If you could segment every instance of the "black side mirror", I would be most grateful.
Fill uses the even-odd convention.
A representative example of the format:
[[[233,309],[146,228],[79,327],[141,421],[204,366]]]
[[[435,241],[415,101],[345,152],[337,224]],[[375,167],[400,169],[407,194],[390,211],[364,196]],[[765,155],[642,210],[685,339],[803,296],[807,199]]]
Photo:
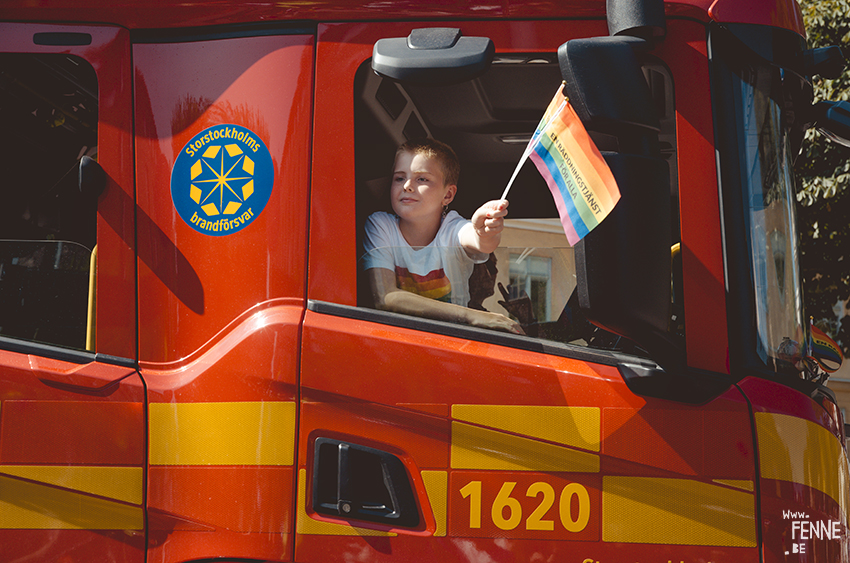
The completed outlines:
[[[850,102],[846,101],[839,101],[837,102],[819,102],[813,106],[814,126],[830,140],[846,147],[850,148]]]
[[[663,159],[630,154],[603,153],[621,191],[621,199],[608,217],[575,246],[579,308],[587,319],[598,326],[627,338],[646,350],[655,361],[667,370],[676,370],[684,365],[684,348],[668,331],[672,311],[671,290],[672,271],[671,260],[671,199],[669,193],[669,172],[667,164]]]
[[[846,66],[846,58],[844,50],[838,46],[831,46],[822,48],[810,49],[803,52],[803,73],[807,76],[811,76],[818,75],[828,79],[835,79],[840,77]]]
[[[566,93],[578,115],[588,130],[615,135],[620,143],[631,145],[640,137],[656,140],[660,128],[658,116],[638,58],[637,54],[650,48],[648,41],[635,37],[623,36],[619,37],[597,37],[567,41],[559,48],[558,57]]]
[[[663,34],[663,2],[622,2],[608,0],[609,11],[614,4],[620,12],[609,16],[609,30],[619,35],[567,41],[559,50],[559,62],[568,97],[588,131],[616,139],[617,153],[603,153],[620,190],[621,199],[608,217],[576,245],[576,259],[579,307],[586,318],[598,326],[627,338],[646,350],[665,370],[675,371],[685,366],[684,343],[670,333],[672,268],[671,263],[672,223],[669,169],[659,150],[659,118],[641,66],[641,59],[652,47],[651,37]],[[622,13],[623,7],[636,7],[631,13]]]
[[[79,194],[86,200],[95,200],[102,194],[106,187],[106,174],[102,167],[93,159],[87,156],[83,156],[79,162],[78,181]]]
[[[394,80],[423,84],[448,84],[469,80],[484,72],[489,66],[495,54],[495,48],[490,38],[478,37],[463,37],[460,30],[455,28],[426,28],[413,30],[407,38],[390,38],[378,40],[373,49],[372,68],[378,74]]]

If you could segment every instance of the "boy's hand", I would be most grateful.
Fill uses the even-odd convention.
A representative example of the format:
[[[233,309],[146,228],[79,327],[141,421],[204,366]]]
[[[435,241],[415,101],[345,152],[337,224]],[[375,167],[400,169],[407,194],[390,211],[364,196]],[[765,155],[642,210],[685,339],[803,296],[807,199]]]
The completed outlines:
[[[467,313],[468,320],[465,321],[472,326],[489,329],[521,335],[526,335],[520,324],[506,316],[498,313],[493,313],[486,311],[480,311],[469,309]]]
[[[507,214],[508,200],[494,200],[486,203],[476,210],[470,221],[460,232],[460,243],[469,253],[490,254],[499,246],[501,239],[501,233],[504,227],[504,218]]]
[[[483,239],[498,235],[504,228],[504,218],[507,214],[508,200],[492,200],[482,205],[473,215],[471,221],[476,234]]]

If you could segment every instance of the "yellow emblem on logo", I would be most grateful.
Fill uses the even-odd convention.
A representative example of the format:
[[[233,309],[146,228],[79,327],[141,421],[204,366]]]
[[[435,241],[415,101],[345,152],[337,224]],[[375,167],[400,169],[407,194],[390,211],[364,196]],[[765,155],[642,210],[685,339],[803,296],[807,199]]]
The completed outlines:
[[[253,183],[254,162],[246,155],[239,159],[226,170],[224,151],[232,158],[245,154],[237,144],[229,144],[224,146],[210,146],[191,167],[191,176],[190,197],[195,203],[199,204],[205,213],[211,217],[219,214],[232,215],[238,212],[243,202],[251,196],[254,190]],[[205,186],[212,186],[205,196],[201,187],[195,186],[196,183]],[[233,184],[241,184],[241,188],[235,188]],[[203,174],[205,170],[212,174],[207,175]],[[201,176],[212,176],[207,178],[201,178]]]

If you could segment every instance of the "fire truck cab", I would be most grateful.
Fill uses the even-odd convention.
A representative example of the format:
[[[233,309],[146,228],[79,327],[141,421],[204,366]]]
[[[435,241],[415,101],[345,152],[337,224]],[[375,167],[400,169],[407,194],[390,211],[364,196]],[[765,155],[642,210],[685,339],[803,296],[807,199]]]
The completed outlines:
[[[163,563],[207,561],[678,562],[850,562],[850,478],[842,417],[821,376],[800,368],[806,331],[799,273],[792,164],[806,129],[814,125],[849,139],[847,102],[812,106],[810,78],[844,68],[840,50],[807,50],[801,13],[793,0],[610,1],[476,1],[462,6],[439,2],[104,2],[35,4],[8,0],[0,14],[0,395],[0,561],[99,561]],[[465,217],[502,192],[547,104],[562,82],[575,109],[617,179],[622,198],[611,215],[575,247],[569,247],[545,181],[528,164],[515,180],[500,248],[469,279],[470,305],[514,317],[525,335],[377,310],[364,277],[362,235],[367,216],[389,209],[388,187],[396,148],[410,138],[433,137],[452,145],[462,164],[454,210]]]

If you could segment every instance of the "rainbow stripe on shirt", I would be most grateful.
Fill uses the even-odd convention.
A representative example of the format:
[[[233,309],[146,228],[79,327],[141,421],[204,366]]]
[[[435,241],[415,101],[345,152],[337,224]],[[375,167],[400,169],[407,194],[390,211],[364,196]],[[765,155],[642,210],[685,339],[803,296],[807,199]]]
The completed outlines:
[[[451,302],[451,295],[452,291],[451,284],[443,269],[434,270],[425,275],[418,275],[401,266],[396,266],[395,270],[396,276],[397,286],[401,289],[429,298],[446,302]]]

